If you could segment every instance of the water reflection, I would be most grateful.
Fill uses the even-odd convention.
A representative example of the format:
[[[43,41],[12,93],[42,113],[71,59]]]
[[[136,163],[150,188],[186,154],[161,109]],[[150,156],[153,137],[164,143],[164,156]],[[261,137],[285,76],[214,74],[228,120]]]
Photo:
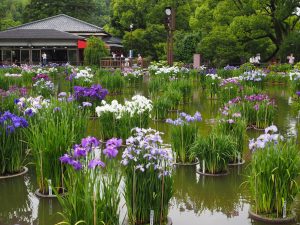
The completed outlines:
[[[57,212],[61,209],[57,200],[57,199],[53,198],[55,199],[39,199],[38,204],[38,216],[34,222],[33,221],[33,225],[34,225],[55,224],[63,219],[62,218]]]
[[[1,192],[0,205],[0,224],[5,225],[18,224],[27,225],[32,224],[33,220],[31,210],[31,202],[29,196],[29,192],[25,183],[25,180],[28,180],[28,177],[21,176],[13,178],[10,179],[0,180],[0,188]]]
[[[188,167],[186,168],[180,167],[176,169],[174,188],[175,192],[172,204],[182,212],[187,210],[190,211],[192,210],[196,215],[200,215],[205,212],[209,212],[213,215],[215,212],[224,214],[228,218],[239,216],[239,211],[243,209],[245,201],[246,203],[245,197],[241,191],[241,184],[244,178],[240,175],[242,168],[238,169],[231,169],[229,176],[216,177],[201,176],[195,172],[195,167]]]
[[[205,177],[197,175],[195,171],[195,167],[178,167],[175,172],[174,193],[170,207],[170,214],[174,225],[261,225],[266,224],[252,221],[248,218],[249,202],[249,194],[246,188],[241,186],[245,179],[246,170],[245,166],[238,168],[231,168],[229,176],[221,177]],[[56,214],[61,210],[58,203],[55,199],[39,199],[33,194],[36,189],[36,178],[33,166],[27,175],[25,176],[7,180],[0,180],[0,225],[7,225],[15,224],[26,225],[52,225],[61,220],[61,217]],[[274,122],[279,128],[282,133],[298,134],[299,141],[299,123],[296,118],[298,115],[293,112],[289,103],[289,93],[286,87],[270,86],[267,91],[271,96],[276,98],[278,109]],[[200,135],[206,135],[209,131],[220,106],[220,103],[216,100],[207,100],[200,87],[193,92],[193,103],[187,104],[181,106],[182,110],[188,113],[195,113],[195,111],[200,111],[203,117],[203,121],[199,125]],[[123,103],[124,98],[129,99],[136,94],[142,94],[148,97],[147,83],[137,82],[134,88],[130,87],[126,88],[123,95],[113,96],[108,96],[108,99],[117,99]],[[169,140],[169,126],[162,122],[152,122],[150,126],[165,133],[164,140],[167,144]],[[87,135],[99,137],[98,124],[97,119],[90,121]],[[298,216],[298,221],[300,221],[300,195],[295,201],[295,211]],[[247,133],[249,137],[256,137],[264,131],[259,131],[249,130]],[[251,156],[247,148],[247,141],[245,141],[245,159],[249,160]],[[121,219],[124,217],[126,211],[123,200],[122,204]],[[65,91],[68,87],[65,83],[59,86],[60,90]],[[176,117],[176,112],[168,114],[171,117]]]

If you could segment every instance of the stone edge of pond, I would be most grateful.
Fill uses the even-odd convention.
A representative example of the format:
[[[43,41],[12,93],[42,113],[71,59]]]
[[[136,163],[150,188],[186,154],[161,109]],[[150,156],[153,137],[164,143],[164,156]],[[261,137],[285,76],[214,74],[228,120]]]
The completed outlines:
[[[227,165],[231,167],[235,166],[239,166],[245,164],[245,160],[243,158],[242,162],[236,163],[230,163]]]
[[[24,166],[23,169],[24,170],[20,172],[15,174],[4,176],[0,176],[0,180],[3,179],[7,179],[16,177],[21,176],[27,173],[28,172],[28,168]]]
[[[37,197],[44,198],[57,198],[57,196],[55,195],[45,195],[39,192],[39,189],[37,189],[34,193]],[[66,192],[59,195],[64,196],[66,193]]]
[[[215,174],[207,173],[202,173],[201,171],[197,170],[196,169],[196,173],[197,173],[204,176],[219,177],[221,177],[229,175],[229,171],[228,171],[224,173]]]
[[[249,217],[254,220],[262,222],[270,223],[275,224],[291,224],[295,222],[296,222],[296,216],[294,215],[284,218],[269,218],[262,215],[257,214],[250,210],[249,208],[248,214],[249,212]]]
[[[197,161],[193,163],[183,163],[177,162],[179,163],[173,163],[173,165],[178,166],[195,166],[199,164],[199,161]]]
[[[167,225],[173,225],[173,221],[172,221],[171,217],[168,216],[167,218],[168,220],[166,224]],[[122,224],[123,225],[131,225],[128,221],[128,217]],[[143,225],[148,225],[149,223],[145,224]]]

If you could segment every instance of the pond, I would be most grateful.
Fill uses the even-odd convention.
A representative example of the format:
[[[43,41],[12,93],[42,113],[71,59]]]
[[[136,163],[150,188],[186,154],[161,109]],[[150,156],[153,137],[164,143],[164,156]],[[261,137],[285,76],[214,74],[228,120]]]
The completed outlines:
[[[261,223],[255,222],[248,218],[249,203],[250,199],[247,189],[243,184],[247,173],[247,163],[250,159],[249,151],[245,152],[246,160],[246,165],[230,168],[230,175],[221,177],[209,177],[201,176],[196,173],[196,167],[177,167],[175,171],[174,184],[174,195],[171,201],[169,215],[172,219],[174,225],[201,224],[210,225],[214,224],[231,225],[248,225],[246,224],[260,225]],[[29,164],[29,172],[25,176],[8,179],[0,180],[0,225],[52,225],[61,221],[61,217],[58,213],[61,209],[56,199],[41,199],[35,196],[34,192],[37,188],[34,166]],[[277,125],[282,133],[286,133],[294,134],[296,127],[297,117],[292,111],[289,105],[289,93],[286,86],[267,86],[266,90],[270,96],[275,98],[278,106],[278,109],[274,123]],[[193,101],[185,105],[181,105],[181,109],[187,112],[193,113],[197,111],[201,112],[203,120],[200,124],[200,134],[204,135],[208,133],[217,114],[220,105],[217,100],[208,100],[200,88],[195,88],[193,95]],[[125,98],[129,98],[136,94],[141,94],[147,97],[147,81],[144,81],[134,87],[128,87],[122,96],[109,96],[110,99],[116,98],[120,100]],[[164,138],[167,143],[169,139],[169,126],[162,122],[153,122],[149,126],[165,133]],[[100,136],[97,132],[97,118],[90,121],[88,135]],[[300,223],[300,199],[295,203],[295,211],[298,212],[298,220]],[[247,130],[248,137],[257,137],[260,132],[252,130]],[[121,209],[122,221],[125,214],[125,208],[122,203]],[[177,112],[170,112],[170,117],[176,117]],[[59,89],[65,89],[64,85],[59,85]]]

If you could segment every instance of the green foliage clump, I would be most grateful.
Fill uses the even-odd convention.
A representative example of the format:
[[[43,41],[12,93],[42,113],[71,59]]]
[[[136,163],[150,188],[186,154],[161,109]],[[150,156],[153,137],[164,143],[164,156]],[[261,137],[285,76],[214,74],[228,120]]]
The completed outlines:
[[[118,72],[110,73],[106,73],[102,75],[98,76],[101,78],[99,78],[102,86],[110,91],[108,92],[110,93],[117,94],[122,92],[125,85],[125,78],[122,76],[120,71],[116,71]]]
[[[183,102],[187,102],[191,100],[192,96],[192,86],[191,82],[187,79],[180,79],[170,83],[168,86],[168,90],[179,90],[182,95],[182,100]]]
[[[172,102],[167,97],[163,96],[163,97],[158,98],[153,101],[153,108],[154,118],[155,120],[159,120],[166,119],[168,113],[172,106]]]
[[[176,89],[168,88],[168,90],[163,94],[164,95],[162,96],[169,100],[166,101],[170,102],[171,106],[172,111],[173,110],[177,110],[181,101],[182,101],[183,97],[182,93],[178,90]]]
[[[252,209],[255,213],[270,217],[282,218],[284,204],[286,201],[286,209],[287,215],[291,215],[291,206],[296,195],[299,191],[296,179],[300,172],[300,161],[299,150],[294,142],[288,141],[289,142],[269,145],[264,149],[254,151],[250,165],[250,170],[248,178],[248,182],[252,196],[253,202],[254,204]]]
[[[287,63],[285,64],[278,64],[272,65],[269,67],[270,71],[277,72],[287,72],[293,69],[293,66],[291,64],[287,64]]]
[[[232,156],[236,154],[237,146],[235,141],[232,136],[216,132],[212,132],[206,137],[201,136],[197,138],[194,144],[191,148],[191,157],[198,158],[202,165],[203,159],[205,163],[205,173],[216,174],[223,173],[227,172],[228,168],[228,164],[232,158]]]
[[[196,53],[196,48],[199,42],[200,42],[201,36],[199,33],[195,33],[177,32],[174,37],[175,41],[174,49],[174,53],[176,60],[182,61],[187,63],[191,63],[193,60],[193,54]]]
[[[103,57],[108,56],[108,51],[105,46],[105,43],[100,39],[96,37],[92,36],[87,41],[87,46],[84,50],[84,61],[86,65],[99,65],[100,63],[100,59]]]
[[[104,225],[102,224],[112,225],[119,224],[119,210],[120,196],[118,188],[121,180],[121,172],[116,168],[117,164],[112,158],[105,161],[105,169],[98,168],[92,169],[85,168],[75,172],[74,168],[66,168],[64,179],[64,187],[67,191],[66,196],[62,196],[54,189],[55,194],[58,196],[58,200],[62,207],[62,213],[60,213],[63,217],[63,222],[58,224],[87,224]]]
[[[246,123],[243,119],[239,118],[235,118],[234,121],[232,118],[232,122],[229,122],[225,120],[220,120],[213,130],[218,133],[225,135],[230,135],[235,142],[236,144],[236,150],[238,150],[233,153],[235,154],[231,156],[230,163],[239,163],[238,160],[242,160],[244,148],[244,143],[246,135]]]
[[[68,149],[74,144],[79,142],[79,140],[83,137],[87,127],[88,117],[88,112],[78,108],[78,104],[74,102],[56,101],[58,100],[51,99],[51,104],[46,108],[40,109],[31,121],[33,125],[29,126],[28,137],[29,148],[31,149],[36,165],[37,180],[40,193],[48,194],[48,180],[51,179],[53,185],[59,192],[62,185],[62,168],[59,159],[64,153]]]
[[[174,126],[173,124],[171,131],[171,138],[172,148],[175,153],[176,151],[176,155],[178,159],[181,163],[191,162],[195,162],[195,158],[192,158],[190,153],[190,149],[192,145],[195,141],[197,136],[198,128],[196,124],[189,124],[185,123],[185,124],[178,126]]]

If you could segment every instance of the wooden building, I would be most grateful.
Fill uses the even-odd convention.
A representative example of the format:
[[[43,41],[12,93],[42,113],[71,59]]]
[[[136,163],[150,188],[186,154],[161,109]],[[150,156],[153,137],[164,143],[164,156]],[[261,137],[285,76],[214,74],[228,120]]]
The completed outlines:
[[[8,65],[13,64],[40,64],[42,54],[46,52],[47,58],[47,62],[58,63],[64,63],[68,62],[72,64],[81,64],[83,60],[83,50],[86,46],[86,39],[91,36],[94,36],[100,38],[106,42],[107,47],[115,51],[123,48],[120,39],[111,36],[100,27],[63,14],[36,21],[28,23],[0,32],[0,64]]]

